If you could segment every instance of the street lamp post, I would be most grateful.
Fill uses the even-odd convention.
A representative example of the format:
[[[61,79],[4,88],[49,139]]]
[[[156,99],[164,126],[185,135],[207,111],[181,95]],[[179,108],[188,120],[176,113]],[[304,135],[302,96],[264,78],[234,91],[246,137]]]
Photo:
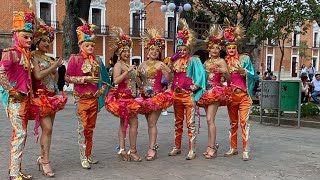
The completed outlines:
[[[173,41],[173,54],[175,53],[176,49],[175,45],[176,41],[177,22],[177,20],[176,22],[177,16],[178,11],[180,13],[183,11],[190,11],[191,9],[191,5],[189,3],[185,3],[182,7],[182,0],[163,0],[164,5],[161,5],[160,10],[164,12],[167,12],[169,10],[174,12],[174,20]]]

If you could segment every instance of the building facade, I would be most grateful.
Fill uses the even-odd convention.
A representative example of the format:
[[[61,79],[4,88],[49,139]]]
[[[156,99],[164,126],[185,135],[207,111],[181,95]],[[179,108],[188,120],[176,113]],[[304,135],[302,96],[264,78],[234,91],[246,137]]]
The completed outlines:
[[[130,35],[133,39],[134,47],[132,51],[132,62],[135,61],[139,64],[141,62],[146,58],[146,52],[141,43],[141,37],[145,29],[152,27],[157,28],[162,31],[163,35],[166,39],[166,48],[162,53],[162,57],[171,56],[173,52],[173,31],[174,25],[173,12],[162,12],[159,7],[163,4],[163,0],[96,0],[92,0],[91,2],[88,22],[98,26],[96,32],[97,36],[95,50],[95,54],[104,59],[107,65],[114,54],[114,50],[110,48],[110,39],[109,31],[112,26],[121,26],[125,33]],[[48,54],[53,57],[62,57],[62,40],[63,28],[62,23],[64,19],[66,7],[65,4],[65,0],[32,0],[33,5],[30,9],[26,0],[5,0],[0,6],[0,13],[4,16],[0,20],[0,49],[11,47],[13,43],[12,32],[11,34],[12,22],[12,17],[13,11],[29,10],[35,12],[36,16],[42,19],[48,24],[52,26],[55,30],[55,39]]]
[[[314,21],[310,26],[310,27],[307,33],[303,35],[299,33],[301,27],[296,27],[290,38],[285,42],[284,49],[284,56],[282,66],[280,67],[281,52],[277,40],[268,40],[263,43],[261,47],[260,60],[260,67],[259,71],[263,72],[269,70],[273,71],[275,76],[281,67],[281,77],[288,78],[299,77],[302,65],[309,67],[310,63],[315,67],[316,71],[319,71],[320,61],[320,30],[319,25]]]

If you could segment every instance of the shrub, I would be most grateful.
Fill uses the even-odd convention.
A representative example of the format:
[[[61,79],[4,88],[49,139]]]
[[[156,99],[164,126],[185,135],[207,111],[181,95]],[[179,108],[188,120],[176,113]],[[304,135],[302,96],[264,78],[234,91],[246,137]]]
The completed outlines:
[[[318,116],[320,113],[320,111],[317,105],[312,103],[306,103],[308,104],[303,104],[301,107],[301,117],[303,117]]]

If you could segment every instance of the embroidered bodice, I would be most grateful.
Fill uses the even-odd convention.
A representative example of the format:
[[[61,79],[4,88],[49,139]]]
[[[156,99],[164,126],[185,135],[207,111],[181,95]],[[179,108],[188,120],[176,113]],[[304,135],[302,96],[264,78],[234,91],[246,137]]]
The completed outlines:
[[[212,59],[208,59],[204,64],[204,65],[207,75],[208,82],[207,83],[207,89],[209,89],[213,87],[214,86],[221,85],[220,79],[222,74],[216,70],[218,68],[217,59],[216,60]]]
[[[162,72],[160,69],[156,69],[155,65],[157,62],[158,61],[154,61],[148,60],[150,61],[146,61],[146,66],[142,67],[138,72],[143,82],[143,91],[144,95],[148,97],[152,97],[158,93],[162,91],[161,80],[162,76]]]
[[[185,58],[181,58],[174,62],[173,65],[173,71],[174,73],[173,80],[171,88],[174,90],[177,88],[181,88],[188,91],[190,90],[190,86],[192,85],[192,78],[191,80],[188,76],[187,78],[186,72],[188,67],[189,59],[191,57],[187,57]]]
[[[32,81],[33,83],[34,94],[39,89],[43,89],[48,91],[51,92],[57,92],[57,86],[54,81],[53,77],[50,73],[49,75],[40,80],[36,80],[34,77]],[[50,68],[51,66],[54,62],[51,58],[43,54],[39,54],[36,50],[34,54],[34,59],[37,59],[39,63],[40,69],[40,71]]]
[[[229,85],[232,89],[233,91],[238,88],[243,89],[241,90],[245,91],[247,90],[246,77],[242,76],[238,71],[238,69],[242,67],[240,59],[241,56],[237,56],[239,57],[227,57],[226,59],[226,63],[227,63],[230,74],[230,80]]]
[[[89,76],[100,77],[100,68],[99,63],[93,55],[86,55],[82,53],[79,54],[75,55],[71,55],[71,56],[69,60],[67,69],[66,74],[66,79],[70,81],[68,82],[74,83],[74,92],[76,96],[81,96],[85,94],[94,94],[97,92],[98,88],[98,84],[94,83],[84,82],[81,83],[81,78],[82,80],[85,76]]]
[[[130,91],[133,97],[136,97],[136,78],[137,72],[135,70],[131,70],[133,71],[128,72],[128,74],[124,80],[118,84],[118,90],[125,91]],[[129,67],[129,65],[123,62],[121,63],[128,67]],[[126,70],[122,70],[122,72],[120,73],[122,73],[127,70],[125,69]]]

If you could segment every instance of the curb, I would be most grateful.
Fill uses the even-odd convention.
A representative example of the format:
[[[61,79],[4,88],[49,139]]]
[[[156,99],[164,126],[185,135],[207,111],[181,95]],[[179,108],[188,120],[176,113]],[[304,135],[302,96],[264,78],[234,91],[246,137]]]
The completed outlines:
[[[303,127],[315,128],[320,129],[320,122],[312,121],[308,121],[301,119],[300,122],[300,126]],[[296,119],[280,118],[280,125],[286,125],[293,126],[297,126],[297,121]],[[277,125],[278,121],[277,117],[272,117],[262,116],[262,123],[265,124],[265,123]],[[249,120],[257,122],[260,122],[260,116],[254,115],[250,115],[249,118]]]

